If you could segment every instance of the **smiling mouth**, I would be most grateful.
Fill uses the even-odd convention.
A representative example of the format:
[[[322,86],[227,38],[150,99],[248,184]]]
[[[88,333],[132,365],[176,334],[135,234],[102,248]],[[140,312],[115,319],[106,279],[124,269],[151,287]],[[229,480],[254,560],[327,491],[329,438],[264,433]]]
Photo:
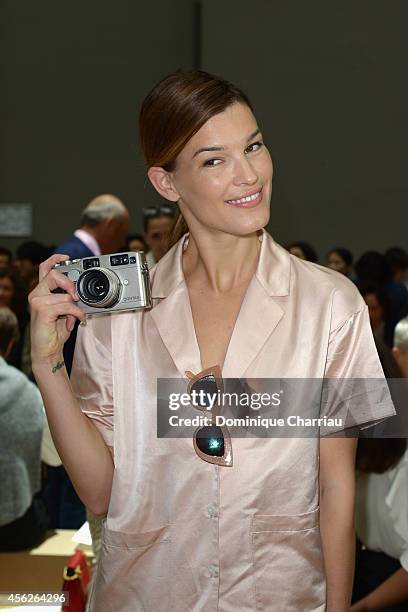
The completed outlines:
[[[244,205],[246,204],[255,202],[259,200],[261,196],[262,192],[262,186],[261,189],[253,193],[243,197],[239,199],[226,200],[226,203],[234,205]]]

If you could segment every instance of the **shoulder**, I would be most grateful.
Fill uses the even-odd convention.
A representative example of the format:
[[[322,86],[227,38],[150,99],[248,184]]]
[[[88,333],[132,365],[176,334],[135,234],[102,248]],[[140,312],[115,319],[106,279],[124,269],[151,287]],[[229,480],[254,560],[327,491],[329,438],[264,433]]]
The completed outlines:
[[[310,262],[302,260],[292,255],[288,255],[291,259],[292,271],[299,284],[305,291],[312,292],[316,300],[322,299],[329,302],[331,307],[331,317],[332,321],[331,328],[334,329],[353,316],[366,308],[365,302],[354,283],[345,276],[329,268]]]
[[[55,249],[55,252],[58,253],[68,255],[72,259],[77,258],[81,258],[86,257],[92,255],[92,252],[88,248],[78,237],[73,234],[73,235]]]
[[[9,365],[3,361],[0,367],[0,405],[7,407],[11,404],[27,403],[28,398],[32,407],[42,408],[42,400],[40,392],[34,383],[30,381],[25,374],[13,366]]]

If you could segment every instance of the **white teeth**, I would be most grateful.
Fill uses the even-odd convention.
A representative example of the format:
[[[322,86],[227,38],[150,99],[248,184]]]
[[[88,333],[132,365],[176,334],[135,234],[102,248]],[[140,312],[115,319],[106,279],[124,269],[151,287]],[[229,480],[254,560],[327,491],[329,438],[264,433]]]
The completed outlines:
[[[252,201],[258,198],[260,194],[260,192],[258,192],[254,194],[250,196],[249,196],[236,200],[229,200],[226,202],[233,204],[238,204]]]

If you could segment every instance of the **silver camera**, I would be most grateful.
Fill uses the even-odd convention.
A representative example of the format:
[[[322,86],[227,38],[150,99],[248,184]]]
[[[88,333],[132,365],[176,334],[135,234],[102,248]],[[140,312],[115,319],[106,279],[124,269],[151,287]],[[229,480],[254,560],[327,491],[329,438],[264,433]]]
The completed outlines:
[[[76,290],[80,299],[77,304],[86,314],[100,314],[115,311],[138,309],[147,309],[152,307],[152,302],[150,288],[149,273],[144,252],[139,251],[89,257],[81,259],[69,260],[56,264],[54,268],[72,280],[76,285]]]

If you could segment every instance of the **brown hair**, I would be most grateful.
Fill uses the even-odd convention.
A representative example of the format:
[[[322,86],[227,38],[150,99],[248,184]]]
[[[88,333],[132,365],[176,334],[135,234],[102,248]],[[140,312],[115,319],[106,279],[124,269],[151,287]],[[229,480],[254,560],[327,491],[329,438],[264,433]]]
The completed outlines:
[[[174,170],[177,157],[187,143],[211,117],[220,113],[236,102],[244,103],[252,110],[252,106],[247,96],[237,87],[225,80],[203,71],[184,71],[180,70],[166,77],[157,84],[146,97],[141,108],[139,120],[139,131],[141,145],[148,168],[155,166],[161,167],[168,171]],[[170,237],[169,246],[173,246],[188,229],[186,222],[180,213]]]

